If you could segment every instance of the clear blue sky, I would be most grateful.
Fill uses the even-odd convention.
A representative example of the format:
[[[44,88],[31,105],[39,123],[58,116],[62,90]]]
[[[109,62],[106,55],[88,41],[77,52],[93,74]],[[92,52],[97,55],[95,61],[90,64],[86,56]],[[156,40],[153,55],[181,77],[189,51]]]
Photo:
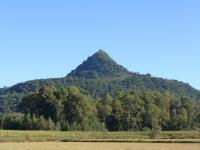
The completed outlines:
[[[0,3],[0,87],[5,85],[8,86],[21,82],[33,79],[55,77],[63,77],[78,65],[90,55],[91,55],[99,49],[103,49],[109,53],[118,63],[123,65],[131,71],[143,73],[150,73],[154,76],[180,80],[189,83],[200,90],[200,15],[200,0],[81,0],[2,0]]]

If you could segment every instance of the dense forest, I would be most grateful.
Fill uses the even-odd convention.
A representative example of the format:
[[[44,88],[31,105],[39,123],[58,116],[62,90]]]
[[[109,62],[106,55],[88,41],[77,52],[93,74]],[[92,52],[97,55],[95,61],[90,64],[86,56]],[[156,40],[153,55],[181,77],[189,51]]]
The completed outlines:
[[[155,127],[159,127],[163,130],[186,130],[199,128],[200,124],[200,111],[199,107],[200,91],[195,89],[188,84],[178,81],[153,77],[149,74],[144,75],[131,72],[122,66],[118,64],[111,58],[104,51],[100,50],[85,61],[65,77],[61,78],[35,80],[17,84],[10,87],[0,88],[0,128],[5,129],[32,130],[62,130],[66,131],[75,130],[87,131],[96,130],[122,131],[137,130],[149,130]]]
[[[18,111],[14,113],[10,112],[4,113],[0,113],[0,121],[2,129],[33,130],[52,130],[75,131],[128,131],[149,130],[155,127],[159,127],[163,130],[186,130],[195,129],[200,127],[200,111],[198,102],[188,97],[180,97],[167,92],[132,90],[127,92],[116,92],[115,96],[106,95],[101,98],[94,99],[87,93],[74,86],[71,86],[67,88],[58,88],[45,87],[34,93],[32,93],[24,97],[17,107]]]
[[[49,79],[44,79],[38,80],[28,81],[24,83],[20,83],[10,87],[0,89],[0,112],[17,111],[17,106],[21,101],[23,97],[32,92],[36,92],[41,88],[45,86],[59,88],[63,87],[64,88],[71,86],[75,86],[88,93],[95,99],[97,97],[101,97],[107,94],[112,96],[118,91],[143,90],[149,90],[163,92],[169,92],[174,94],[178,96],[185,96],[189,97],[193,99],[200,99],[200,92],[192,87],[188,84],[178,81],[174,80],[170,80],[159,78],[153,77],[149,74],[143,75],[138,73],[134,73],[129,71],[122,66],[117,64],[106,52],[101,50],[90,57],[65,77],[61,78]]]

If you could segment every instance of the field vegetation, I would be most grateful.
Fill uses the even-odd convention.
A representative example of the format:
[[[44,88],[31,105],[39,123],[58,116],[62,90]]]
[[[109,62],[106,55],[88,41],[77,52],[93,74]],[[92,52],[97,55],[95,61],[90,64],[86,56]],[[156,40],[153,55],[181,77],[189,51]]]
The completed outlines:
[[[161,132],[159,138],[155,139],[150,138],[150,136],[151,132],[146,132],[148,131],[142,132],[71,132],[49,131],[15,131],[1,130],[0,133],[0,142],[45,142],[49,141],[66,142],[132,142],[153,143],[200,143],[200,133],[197,131],[173,131]]]

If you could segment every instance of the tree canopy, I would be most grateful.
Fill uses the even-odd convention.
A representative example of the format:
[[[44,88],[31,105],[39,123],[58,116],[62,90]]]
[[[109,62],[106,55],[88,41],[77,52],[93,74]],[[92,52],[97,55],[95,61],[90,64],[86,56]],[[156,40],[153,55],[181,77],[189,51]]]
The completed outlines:
[[[18,107],[20,112],[26,115],[25,123],[30,124],[31,120],[36,120],[33,118],[38,118],[41,128],[44,123],[45,125],[45,119],[52,126],[59,125],[62,130],[73,130],[84,131],[99,130],[122,131],[133,131],[149,129],[150,130],[155,127],[159,127],[163,130],[185,130],[198,128],[200,125],[199,117],[200,113],[198,108],[199,104],[194,100],[188,97],[180,97],[168,92],[148,91],[133,90],[126,92],[121,91],[116,93],[115,96],[106,95],[101,98],[97,98],[94,100],[89,94],[79,90],[77,87],[71,86],[72,87],[58,89],[54,88],[45,87],[34,93],[28,95],[24,97]]]

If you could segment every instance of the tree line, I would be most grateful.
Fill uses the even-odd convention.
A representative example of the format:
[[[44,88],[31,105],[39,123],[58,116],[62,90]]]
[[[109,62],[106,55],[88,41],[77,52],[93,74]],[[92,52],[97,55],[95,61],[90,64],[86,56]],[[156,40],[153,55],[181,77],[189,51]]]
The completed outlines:
[[[189,130],[199,128],[200,124],[200,115],[198,102],[188,97],[180,97],[167,92],[149,91],[143,91],[137,90],[116,92],[114,96],[107,95],[100,97],[93,98],[87,93],[72,85],[71,87],[58,89],[49,87],[45,87],[34,93],[32,93],[22,98],[22,100],[18,106],[17,112],[13,113],[12,112],[6,113],[0,113],[0,121],[1,129],[26,130],[52,130],[75,131],[107,131],[105,130],[114,131],[127,131],[150,130],[158,127],[164,130]]]
[[[0,121],[1,129],[10,130],[61,130],[60,124],[59,123],[55,124],[55,122],[50,118],[46,119],[42,116],[40,116],[36,117],[35,114],[30,115],[32,114],[13,113],[0,113]]]

